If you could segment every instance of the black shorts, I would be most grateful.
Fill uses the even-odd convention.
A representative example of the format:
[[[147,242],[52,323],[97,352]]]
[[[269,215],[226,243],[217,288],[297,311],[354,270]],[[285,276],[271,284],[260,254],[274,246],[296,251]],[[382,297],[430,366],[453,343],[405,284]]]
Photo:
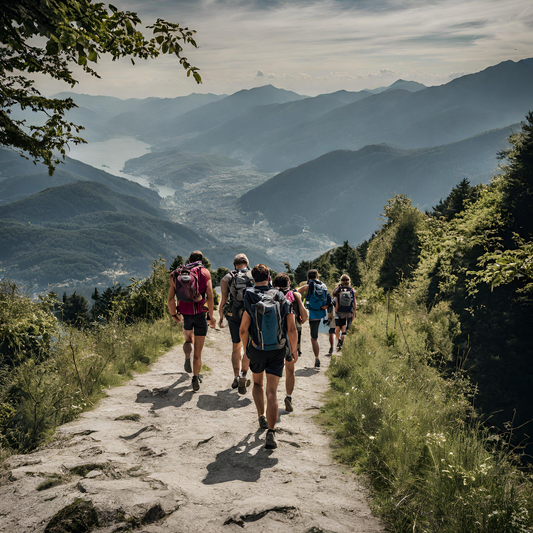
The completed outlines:
[[[232,342],[232,343],[237,344],[241,342],[239,330],[240,330],[240,327],[241,321],[236,319],[232,317],[227,317],[227,320],[231,338]]]
[[[282,377],[285,361],[286,347],[279,350],[265,351],[256,349],[250,342],[246,351],[247,355],[250,360],[250,369],[255,375],[264,372],[280,377]]]
[[[336,330],[336,328],[335,327],[331,328],[331,326],[328,331],[329,334],[334,334]]]
[[[341,327],[346,325],[346,330],[348,330],[352,322],[352,318],[336,318],[336,325],[337,327]]]
[[[189,331],[194,330],[194,336],[206,336],[208,327],[206,315],[206,312],[196,314],[192,315],[183,315],[184,322],[183,329]]]
[[[314,339],[318,339],[318,333],[321,320],[322,319],[319,319],[315,320],[310,320],[309,322],[311,334],[311,338]]]

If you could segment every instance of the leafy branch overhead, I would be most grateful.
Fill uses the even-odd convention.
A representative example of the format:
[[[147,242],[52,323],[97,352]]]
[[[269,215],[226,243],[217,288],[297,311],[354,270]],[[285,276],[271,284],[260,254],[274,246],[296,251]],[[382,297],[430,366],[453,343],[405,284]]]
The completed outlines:
[[[65,112],[77,106],[71,98],[62,99],[46,98],[34,87],[34,75],[42,75],[68,83],[72,88],[78,82],[73,71],[74,66],[80,66],[85,73],[98,77],[95,67],[100,56],[108,56],[115,60],[128,56],[134,65],[136,59],[153,59],[162,54],[174,55],[185,70],[198,84],[202,81],[197,67],[193,66],[183,54],[183,45],[198,47],[194,39],[195,31],[161,19],[148,27],[154,35],[148,39],[137,27],[143,23],[135,12],[120,11],[112,4],[94,3],[90,0],[18,0],[14,2],[4,2],[0,13],[0,144],[11,147],[37,161],[42,160],[48,167],[50,175],[65,156],[67,144],[85,142],[78,134],[84,128],[65,119]],[[44,113],[47,118],[41,127],[12,117],[12,108]]]

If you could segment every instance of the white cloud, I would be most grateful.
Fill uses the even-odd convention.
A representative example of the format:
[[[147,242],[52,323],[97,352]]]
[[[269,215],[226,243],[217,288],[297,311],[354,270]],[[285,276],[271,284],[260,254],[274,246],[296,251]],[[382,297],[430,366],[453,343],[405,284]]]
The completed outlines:
[[[154,61],[140,62],[133,68],[127,61],[99,61],[100,81],[85,76],[77,91],[122,96],[175,96],[195,91],[225,93],[257,85],[258,80],[278,80],[280,86],[307,94],[333,91],[338,89],[359,90],[373,84],[377,87],[395,76],[431,84],[445,83],[459,72],[474,72],[504,60],[529,57],[533,48],[533,3],[529,0],[359,0],[355,2],[330,0],[265,2],[261,0],[197,0],[193,1],[159,0],[151,2],[136,0],[120,0],[117,5],[125,9],[137,10],[146,24],[157,17],[175,20],[197,30],[198,50],[186,48],[186,56],[199,68],[205,83],[198,87],[185,74],[174,58],[166,57]],[[66,89],[55,84],[55,91]],[[42,85],[49,91],[53,84]]]

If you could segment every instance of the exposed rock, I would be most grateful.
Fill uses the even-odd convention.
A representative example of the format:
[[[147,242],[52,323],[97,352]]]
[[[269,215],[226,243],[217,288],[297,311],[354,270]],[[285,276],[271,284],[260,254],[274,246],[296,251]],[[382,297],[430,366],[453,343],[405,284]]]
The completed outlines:
[[[264,517],[270,512],[281,513],[292,519],[297,515],[297,509],[295,506],[288,504],[287,499],[283,498],[278,498],[270,499],[267,497],[255,497],[243,501],[237,508],[233,510],[228,518],[224,521],[224,525],[228,525],[233,523],[242,526],[248,522],[253,522],[259,520]]]

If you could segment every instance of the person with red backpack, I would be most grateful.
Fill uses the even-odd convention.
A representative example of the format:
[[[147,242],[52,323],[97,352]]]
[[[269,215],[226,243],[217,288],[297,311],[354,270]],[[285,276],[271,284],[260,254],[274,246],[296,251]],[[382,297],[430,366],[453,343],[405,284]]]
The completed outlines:
[[[351,286],[351,278],[345,274],[341,276],[339,285],[333,290],[333,296],[336,300],[336,311],[337,315],[336,324],[337,351],[341,350],[344,341],[348,330],[352,322],[356,316],[357,305],[355,291]]]
[[[193,373],[192,382],[192,387],[195,392],[199,390],[201,381],[200,374],[202,363],[201,357],[208,326],[206,313],[209,313],[209,327],[216,328],[216,320],[214,316],[214,298],[210,271],[202,265],[203,254],[199,251],[194,251],[185,265],[180,266],[170,274],[170,287],[168,299],[168,309],[173,319],[178,323],[183,323],[184,342],[183,349],[185,356],[185,362],[184,367],[186,372]],[[191,355],[194,351],[194,357],[191,367]]]
[[[244,297],[244,309],[240,329],[240,337],[250,362],[250,368],[253,374],[253,386],[252,393],[259,419],[260,429],[267,429],[265,448],[272,449],[277,447],[275,436],[275,426],[278,416],[277,388],[283,373],[286,358],[298,359],[297,342],[297,333],[294,315],[287,299],[283,293],[270,285],[270,271],[266,265],[258,264],[252,270],[255,287],[246,289]],[[263,385],[266,372],[266,417],[265,414],[265,397]],[[291,348],[288,355],[286,348],[288,341]]]
[[[231,339],[233,344],[232,357],[232,362],[234,374],[234,379],[232,385],[233,389],[238,388],[239,394],[246,394],[247,379],[246,376],[249,366],[249,361],[247,357],[242,355],[242,345],[239,330],[244,309],[244,293],[247,288],[253,287],[254,283],[249,266],[248,259],[245,254],[238,254],[234,259],[234,270],[225,275],[221,280],[220,284],[221,288],[221,300],[219,305],[220,327],[223,327],[223,319],[226,318],[230,332]]]

